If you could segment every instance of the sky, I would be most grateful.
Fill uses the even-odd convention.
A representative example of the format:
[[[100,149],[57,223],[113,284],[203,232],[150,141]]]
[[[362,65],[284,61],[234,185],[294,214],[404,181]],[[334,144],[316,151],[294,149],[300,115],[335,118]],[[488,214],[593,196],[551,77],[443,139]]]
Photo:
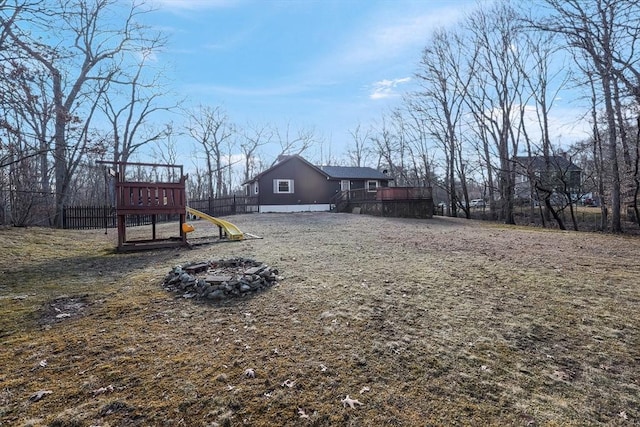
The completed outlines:
[[[170,38],[167,47],[154,58],[165,70],[178,96],[185,97],[187,106],[207,105],[223,107],[232,121],[241,126],[248,124],[269,124],[284,129],[313,129],[317,137],[325,142],[308,153],[309,159],[343,158],[352,139],[350,132],[360,124],[364,127],[380,118],[400,101],[401,94],[410,86],[424,46],[434,29],[458,23],[464,15],[479,4],[475,0],[179,0],[153,0],[156,11],[146,17],[146,23],[164,32]],[[262,153],[266,156],[278,153]]]

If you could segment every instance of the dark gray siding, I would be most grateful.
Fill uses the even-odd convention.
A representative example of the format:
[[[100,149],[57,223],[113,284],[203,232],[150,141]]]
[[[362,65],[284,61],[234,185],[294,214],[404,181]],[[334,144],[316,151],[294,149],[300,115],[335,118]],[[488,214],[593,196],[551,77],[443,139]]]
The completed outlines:
[[[259,205],[285,205],[308,204],[324,204],[329,203],[334,194],[339,191],[340,182],[336,182],[328,181],[327,177],[322,172],[296,157],[292,157],[277,165],[259,178]],[[284,194],[274,193],[273,183],[274,179],[288,179],[294,181],[294,194]]]

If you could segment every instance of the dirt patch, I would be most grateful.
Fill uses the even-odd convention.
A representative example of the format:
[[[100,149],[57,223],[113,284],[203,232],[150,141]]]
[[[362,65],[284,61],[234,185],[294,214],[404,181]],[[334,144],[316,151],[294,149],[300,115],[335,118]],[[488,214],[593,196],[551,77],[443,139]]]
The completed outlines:
[[[60,296],[46,303],[39,317],[39,323],[42,325],[50,325],[62,322],[69,319],[82,317],[86,315],[91,303],[89,295],[85,294],[86,295],[71,297],[73,296]]]

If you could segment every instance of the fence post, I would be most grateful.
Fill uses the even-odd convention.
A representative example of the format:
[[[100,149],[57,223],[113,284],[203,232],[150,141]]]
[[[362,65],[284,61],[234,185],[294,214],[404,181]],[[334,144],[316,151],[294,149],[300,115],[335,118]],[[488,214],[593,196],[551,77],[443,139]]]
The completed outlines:
[[[236,213],[236,196],[234,193],[233,197],[232,210],[232,214],[235,215]]]
[[[104,221],[105,235],[108,234],[108,218],[109,210],[107,206],[105,204],[102,209],[103,217],[104,217]]]

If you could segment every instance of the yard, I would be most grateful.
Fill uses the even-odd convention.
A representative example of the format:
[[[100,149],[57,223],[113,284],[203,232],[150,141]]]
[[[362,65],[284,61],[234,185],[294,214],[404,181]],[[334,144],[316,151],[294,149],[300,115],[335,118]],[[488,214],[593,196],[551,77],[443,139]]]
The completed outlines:
[[[516,425],[632,425],[640,422],[640,264],[640,239],[636,237],[554,231],[440,217],[424,221],[345,214],[309,213],[305,214],[254,214],[226,218],[243,230],[264,238],[206,245],[185,249],[115,254],[115,232],[13,228],[0,230],[0,425],[23,426],[249,426]],[[183,298],[162,288],[162,280],[174,265],[235,257],[254,258],[278,269],[283,278],[273,287],[252,296],[217,302]],[[217,236],[217,228],[195,220],[196,234]]]

